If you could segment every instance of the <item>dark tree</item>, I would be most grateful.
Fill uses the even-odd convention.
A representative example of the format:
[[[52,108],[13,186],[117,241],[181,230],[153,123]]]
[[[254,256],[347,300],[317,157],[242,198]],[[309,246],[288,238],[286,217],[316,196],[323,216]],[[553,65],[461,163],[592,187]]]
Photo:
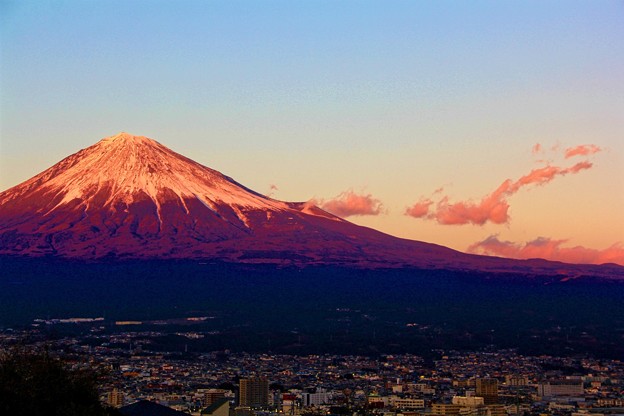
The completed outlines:
[[[109,410],[105,409],[99,402],[96,373],[91,370],[71,370],[60,360],[49,356],[47,352],[41,353],[26,352],[18,349],[0,353],[0,414],[10,416],[19,416],[23,415],[36,416],[57,416],[110,415]]]

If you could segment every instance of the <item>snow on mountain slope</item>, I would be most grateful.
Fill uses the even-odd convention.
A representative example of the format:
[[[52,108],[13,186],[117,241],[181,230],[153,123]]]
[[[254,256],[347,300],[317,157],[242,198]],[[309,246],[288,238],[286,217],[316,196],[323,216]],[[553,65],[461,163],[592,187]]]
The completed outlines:
[[[21,194],[38,187],[42,186],[49,197],[63,196],[51,210],[77,199],[87,202],[103,188],[109,188],[108,200],[104,201],[104,207],[119,202],[132,203],[136,194],[146,195],[158,206],[163,198],[178,198],[184,205],[184,199],[195,198],[211,209],[218,203],[261,209],[286,209],[288,205],[251,192],[218,172],[203,166],[170,150],[156,141],[140,136],[133,136],[127,133],[122,133],[104,139],[92,146],[73,155],[21,185],[19,192],[4,192],[0,198],[0,204],[4,204]]]

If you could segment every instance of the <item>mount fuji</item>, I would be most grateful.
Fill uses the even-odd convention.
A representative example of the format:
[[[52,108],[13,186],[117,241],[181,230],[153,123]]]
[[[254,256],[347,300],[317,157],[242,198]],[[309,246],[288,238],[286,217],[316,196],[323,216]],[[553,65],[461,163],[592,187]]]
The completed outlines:
[[[517,260],[465,254],[439,245],[397,238],[372,229],[356,225],[305,202],[284,202],[254,192],[231,178],[179,154],[149,138],[122,133],[105,139],[66,158],[34,177],[0,194],[0,255],[24,257],[54,257],[92,261],[104,261],[130,259],[191,259],[240,263],[261,263],[302,266],[313,265],[335,265],[362,268],[398,268],[403,267],[519,273],[536,275],[624,277],[624,268],[616,265],[574,265],[542,260]]]

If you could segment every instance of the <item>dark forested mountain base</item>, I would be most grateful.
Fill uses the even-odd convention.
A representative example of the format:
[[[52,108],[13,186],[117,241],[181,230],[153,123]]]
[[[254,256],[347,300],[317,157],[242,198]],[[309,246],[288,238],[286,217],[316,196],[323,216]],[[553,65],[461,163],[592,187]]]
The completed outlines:
[[[479,349],[492,345],[496,348],[517,348],[524,354],[574,355],[583,354],[624,359],[624,283],[591,280],[561,281],[551,277],[527,277],[520,275],[402,269],[398,270],[361,270],[335,267],[293,268],[223,264],[203,264],[192,261],[142,261],[103,263],[72,262],[55,259],[20,259],[3,257],[0,275],[0,327],[30,325],[35,318],[104,317],[105,330],[112,332],[151,328],[162,333],[149,348],[165,350],[185,349],[192,351],[230,350],[299,354],[332,352],[346,354],[414,353],[424,355],[433,349]],[[50,336],[84,330],[79,324],[47,325]],[[204,332],[204,338],[192,340],[176,335],[179,330]],[[115,321],[143,321],[142,325],[118,326]],[[175,320],[188,317],[208,317],[199,321]]]

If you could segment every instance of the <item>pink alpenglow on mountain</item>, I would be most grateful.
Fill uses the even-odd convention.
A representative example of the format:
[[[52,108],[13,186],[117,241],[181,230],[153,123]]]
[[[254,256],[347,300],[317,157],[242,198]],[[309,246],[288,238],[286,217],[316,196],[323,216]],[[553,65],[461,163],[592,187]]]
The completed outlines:
[[[442,246],[398,238],[348,222],[311,204],[279,201],[252,191],[227,176],[193,161],[148,138],[122,133],[103,140],[68,157],[27,181],[0,193],[0,255],[27,256],[52,256],[85,260],[153,259],[198,259],[244,263],[265,263],[300,266],[325,264],[369,268],[409,267],[576,276],[583,275],[624,277],[624,268],[615,265],[597,266],[571,265],[540,260],[514,260],[461,253]]]

